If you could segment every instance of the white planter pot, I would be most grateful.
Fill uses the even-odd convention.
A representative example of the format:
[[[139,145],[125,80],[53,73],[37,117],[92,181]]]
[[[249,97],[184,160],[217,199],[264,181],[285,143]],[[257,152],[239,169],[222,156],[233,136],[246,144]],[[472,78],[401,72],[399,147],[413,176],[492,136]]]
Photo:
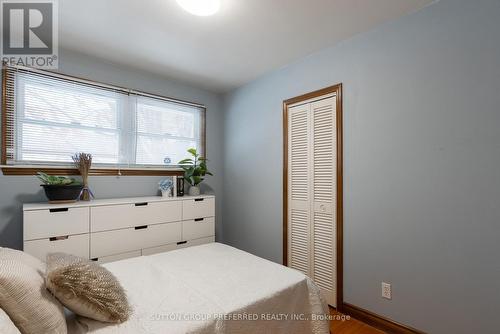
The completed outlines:
[[[189,195],[192,196],[196,196],[200,195],[200,190],[199,186],[190,186],[189,191]]]

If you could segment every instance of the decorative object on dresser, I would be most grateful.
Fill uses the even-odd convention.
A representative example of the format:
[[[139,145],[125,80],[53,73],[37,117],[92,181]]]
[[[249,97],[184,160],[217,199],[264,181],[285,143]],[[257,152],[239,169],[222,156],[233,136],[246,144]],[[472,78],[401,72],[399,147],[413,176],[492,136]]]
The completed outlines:
[[[149,197],[110,199],[100,199],[87,202],[80,202],[69,204],[23,204],[24,241],[24,251],[44,261],[47,253],[62,252],[104,263],[137,256],[148,255],[215,241],[215,196],[211,195],[202,196],[164,197],[157,196]]]
[[[87,153],[80,152],[72,156],[75,166],[78,170],[82,178],[83,184],[83,188],[79,198],[84,201],[88,201],[95,197],[88,185],[88,176],[92,163],[92,155]]]
[[[159,182],[159,190],[161,191],[162,195],[162,197],[172,197],[174,194],[173,190],[174,188],[174,182],[172,178],[173,177],[169,177],[164,179]]]
[[[45,173],[39,172],[37,176],[42,183],[41,187],[42,186],[49,201],[49,203],[67,203],[76,202],[79,197],[83,187],[82,183],[72,178],[61,176],[46,175]]]
[[[193,158],[187,158],[182,160],[178,163],[184,171],[184,178],[190,185],[189,191],[189,195],[196,196],[200,194],[200,189],[198,185],[204,180],[204,175],[214,175],[208,171],[207,164],[206,166],[207,159],[198,154],[196,148],[191,148],[186,151],[191,154]]]
[[[177,196],[181,197],[184,196],[184,178],[182,176],[178,176],[180,177],[177,177],[176,188]]]

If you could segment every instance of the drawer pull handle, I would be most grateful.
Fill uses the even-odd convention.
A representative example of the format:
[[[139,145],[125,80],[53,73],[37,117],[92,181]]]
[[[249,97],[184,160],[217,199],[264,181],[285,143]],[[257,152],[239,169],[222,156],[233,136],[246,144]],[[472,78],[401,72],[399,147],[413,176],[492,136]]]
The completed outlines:
[[[178,245],[186,244],[188,242],[186,241],[180,241],[182,242],[177,242],[177,246]]]
[[[133,228],[136,230],[147,229],[148,227],[148,225],[144,225],[142,226],[137,226]]]
[[[135,203],[135,205],[136,207],[141,206],[147,206],[148,204],[148,202],[143,202],[139,203]]]
[[[203,198],[197,198],[193,200],[197,202],[199,201],[203,201],[205,199]]]
[[[56,208],[52,209],[49,209],[50,214],[51,213],[62,212],[68,212],[69,210],[69,208]]]
[[[193,220],[196,222],[202,221],[205,219],[203,218],[197,218]]]
[[[59,236],[55,237],[51,237],[50,236],[49,241],[55,241],[66,240],[70,237],[68,236]]]
[[[91,261],[97,262],[98,260],[98,258],[92,258]]]

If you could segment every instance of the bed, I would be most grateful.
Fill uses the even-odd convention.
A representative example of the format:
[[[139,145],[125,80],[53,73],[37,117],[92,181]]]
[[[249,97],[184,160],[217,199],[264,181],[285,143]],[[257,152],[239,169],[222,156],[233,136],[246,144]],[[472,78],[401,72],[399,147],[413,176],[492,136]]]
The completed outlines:
[[[131,305],[134,311],[130,319],[122,324],[111,325],[72,315],[68,315],[68,333],[74,334],[90,333],[94,334],[183,333],[247,333],[299,334],[308,333],[321,334],[329,332],[328,307],[321,297],[319,290],[310,279],[301,273],[229,246],[217,243],[202,245],[149,256],[133,258],[103,265],[117,277],[126,291]]]

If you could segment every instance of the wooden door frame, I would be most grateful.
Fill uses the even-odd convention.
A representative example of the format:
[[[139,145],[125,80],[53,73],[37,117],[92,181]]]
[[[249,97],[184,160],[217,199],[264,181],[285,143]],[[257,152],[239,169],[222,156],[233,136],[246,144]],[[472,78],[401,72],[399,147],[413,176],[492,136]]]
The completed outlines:
[[[343,308],[343,140],[342,95],[342,83],[331,86],[312,92],[288,99],[283,102],[283,263],[286,267],[288,263],[288,110],[291,105],[329,94],[336,93],[336,137],[337,163],[336,178],[337,182],[336,189],[336,220],[337,224],[336,229],[336,303],[337,309],[340,313]]]

